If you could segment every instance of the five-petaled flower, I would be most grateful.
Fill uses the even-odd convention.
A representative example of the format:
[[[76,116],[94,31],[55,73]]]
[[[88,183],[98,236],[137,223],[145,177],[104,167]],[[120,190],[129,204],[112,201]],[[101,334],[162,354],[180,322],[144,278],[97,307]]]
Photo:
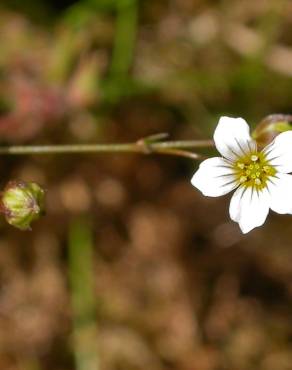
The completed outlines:
[[[215,197],[224,195],[236,189],[231,199],[229,211],[231,219],[238,223],[243,233],[247,233],[254,228],[262,225],[265,221],[270,209],[280,214],[292,214],[292,175],[288,174],[292,172],[292,131],[287,131],[280,134],[267,146],[263,150],[258,151],[256,142],[251,138],[249,127],[245,120],[240,118],[221,117],[214,134],[215,146],[222,156],[208,159],[202,162],[199,168],[192,178],[191,183],[206,196]]]

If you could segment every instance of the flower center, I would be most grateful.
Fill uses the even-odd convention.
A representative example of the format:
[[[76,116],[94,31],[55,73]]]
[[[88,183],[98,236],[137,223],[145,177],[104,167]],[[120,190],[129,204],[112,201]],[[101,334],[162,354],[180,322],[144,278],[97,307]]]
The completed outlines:
[[[256,153],[251,153],[239,159],[234,163],[234,167],[238,181],[242,185],[249,187],[253,187],[260,190],[267,186],[267,182],[269,178],[274,177],[277,171],[266,159],[264,153],[260,152],[261,153],[255,152]]]

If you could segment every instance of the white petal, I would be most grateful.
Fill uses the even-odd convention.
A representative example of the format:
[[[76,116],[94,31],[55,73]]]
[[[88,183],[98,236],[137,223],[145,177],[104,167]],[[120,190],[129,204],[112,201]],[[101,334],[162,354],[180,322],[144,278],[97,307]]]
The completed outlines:
[[[226,158],[234,160],[239,156],[242,156],[256,149],[256,145],[254,141],[250,136],[250,129],[247,123],[244,119],[240,118],[221,117],[217,126],[214,133],[214,139],[217,150]]]
[[[270,192],[271,196],[271,203],[270,208],[274,211],[280,214],[292,214],[292,175],[278,173],[276,178],[272,178],[268,184],[268,188]]]
[[[192,185],[199,189],[204,195],[213,197],[220,196],[226,194],[238,186],[238,184],[235,178],[233,169],[227,161],[222,158],[216,157],[214,158],[210,158],[206,160],[201,163],[199,168],[192,178],[191,181]]]
[[[240,210],[241,212],[240,204],[241,198],[245,189],[246,188],[241,186],[235,191],[231,199],[229,210],[230,217],[233,221],[238,222],[239,222],[240,218]]]
[[[233,221],[238,222],[241,229],[243,233],[247,233],[256,227],[261,226],[265,221],[269,211],[270,200],[270,196],[266,188],[264,190],[258,191],[252,188],[246,188],[242,186],[236,190],[232,197],[230,205],[230,216]]]
[[[287,131],[278,135],[270,145],[262,151],[267,154],[267,160],[270,161],[271,165],[275,166],[277,171],[283,173],[287,173],[292,172],[292,131]]]

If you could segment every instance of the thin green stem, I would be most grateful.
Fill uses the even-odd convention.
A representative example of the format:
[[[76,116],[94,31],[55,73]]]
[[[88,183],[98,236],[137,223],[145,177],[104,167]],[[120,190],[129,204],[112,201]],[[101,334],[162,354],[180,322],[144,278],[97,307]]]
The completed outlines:
[[[189,157],[200,157],[195,153],[188,152],[188,150],[198,148],[211,147],[214,145],[212,140],[201,140],[179,141],[149,142],[146,138],[133,143],[122,143],[100,144],[78,144],[56,145],[23,145],[4,146],[0,147],[0,155],[34,155],[57,154],[82,153],[131,153],[150,154],[155,153],[160,154],[181,155],[185,156],[186,153],[189,153]]]
[[[117,13],[116,28],[114,46],[113,50],[112,61],[110,71],[110,77],[115,77],[121,78],[127,75],[132,62],[134,50],[136,35],[138,6],[137,4],[137,0],[120,0],[117,5]]]
[[[85,220],[82,219],[72,222],[69,232],[69,240],[68,244],[69,250],[69,276],[70,280],[72,304],[73,344],[76,366],[76,370],[99,370],[98,331],[98,323],[96,319],[96,301],[94,289],[94,276],[93,253],[94,248],[92,231],[89,223]]]

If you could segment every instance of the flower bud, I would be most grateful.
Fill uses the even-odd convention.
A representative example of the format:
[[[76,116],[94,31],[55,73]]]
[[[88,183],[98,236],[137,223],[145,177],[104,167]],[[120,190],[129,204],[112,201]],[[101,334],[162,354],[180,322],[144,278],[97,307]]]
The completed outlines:
[[[30,225],[33,221],[38,219],[43,212],[44,208],[44,199],[45,191],[37,184],[32,182],[12,181],[7,184],[7,185],[1,195],[1,211],[3,212],[8,223],[22,230],[27,230],[31,229]]]
[[[271,142],[278,135],[282,132],[287,131],[292,129],[292,115],[280,114],[273,114],[264,118],[258,125],[253,132],[252,136],[257,142],[261,146],[265,146]]]

